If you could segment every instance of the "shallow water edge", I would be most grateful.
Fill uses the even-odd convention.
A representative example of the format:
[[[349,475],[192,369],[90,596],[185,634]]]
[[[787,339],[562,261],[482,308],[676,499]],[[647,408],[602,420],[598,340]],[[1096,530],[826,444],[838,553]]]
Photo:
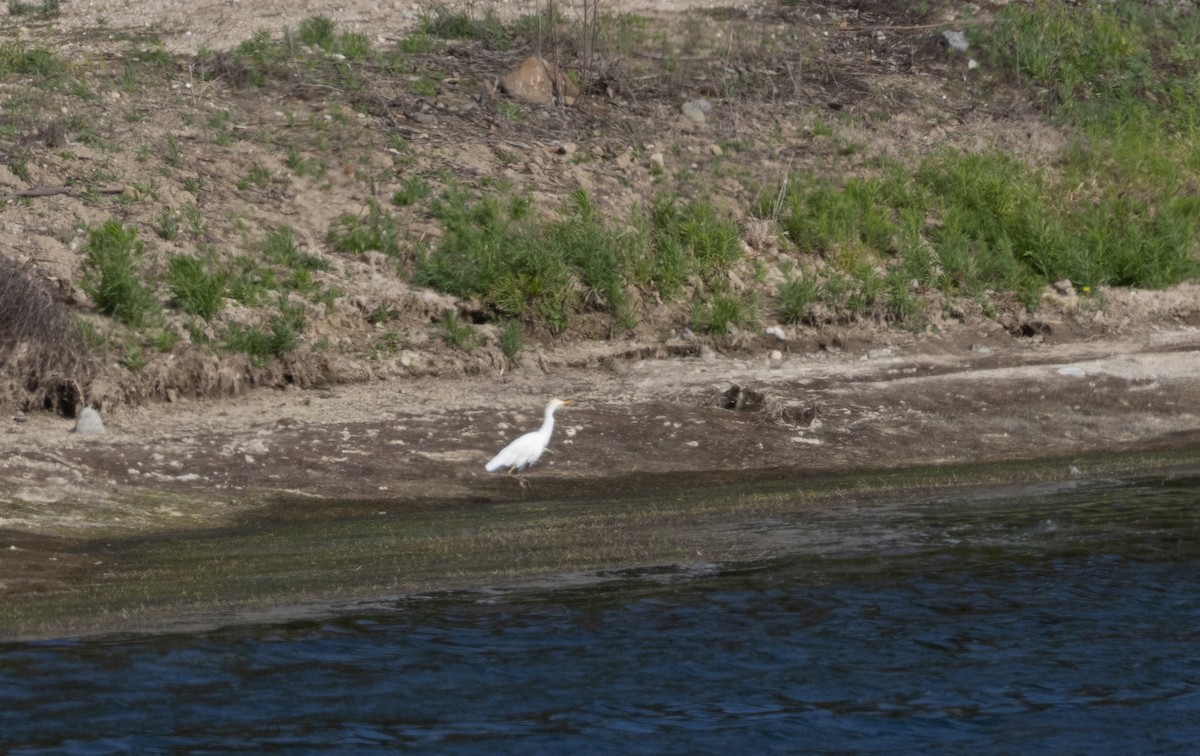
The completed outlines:
[[[888,508],[929,500],[1007,497],[1067,490],[1101,481],[1195,476],[1200,470],[1200,450],[891,470],[815,476],[798,471],[778,470],[577,481],[544,478],[525,499],[470,502],[317,500],[266,492],[238,503],[237,515],[214,526],[153,530],[143,533],[99,532],[49,536],[0,529],[1,640],[26,640],[131,633],[189,632],[230,625],[360,613],[379,602],[454,590],[504,590],[589,584],[648,570],[684,574],[788,556],[830,546],[839,527],[821,525],[824,514],[870,518]]]

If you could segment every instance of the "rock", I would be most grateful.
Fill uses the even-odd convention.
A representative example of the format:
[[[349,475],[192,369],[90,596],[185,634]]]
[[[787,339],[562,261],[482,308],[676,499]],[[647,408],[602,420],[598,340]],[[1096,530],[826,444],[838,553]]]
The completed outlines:
[[[577,98],[580,92],[576,84],[554,64],[538,56],[530,56],[500,80],[500,89],[513,98],[526,103],[538,105],[550,103],[557,97],[565,100]]]
[[[665,169],[665,159],[663,153],[659,152],[652,153],[649,159],[651,168],[655,170],[661,171]]]
[[[773,337],[782,342],[786,342],[788,339],[782,327],[775,325],[765,329],[765,334]]]
[[[783,353],[779,350],[773,350],[769,356],[769,367],[772,369],[777,369],[782,367],[783,357]]]
[[[682,113],[697,124],[704,124],[706,121],[706,112],[712,109],[711,103],[704,99],[697,100],[686,102],[681,106]]]
[[[17,423],[23,423],[27,422],[27,417],[23,411],[18,410],[11,420]]]
[[[1074,286],[1069,279],[1062,279],[1052,284],[1053,288],[1058,294],[1066,296],[1069,295],[1074,294]]]
[[[715,157],[721,157],[723,154],[723,150],[719,143],[711,143],[708,148],[710,154]]]
[[[102,435],[107,432],[99,414],[94,408],[88,407],[82,410],[72,431],[87,435]]]
[[[701,346],[699,356],[702,361],[709,362],[717,361],[717,355],[714,350],[707,346]]]
[[[617,155],[614,161],[617,168],[621,170],[628,170],[632,165],[632,160],[631,155],[627,152]]]
[[[756,411],[761,410],[767,398],[760,392],[731,383],[731,388],[721,394],[717,402],[719,406],[725,409],[737,411]]]
[[[969,43],[963,31],[955,31],[947,30],[942,32],[942,36],[945,43],[952,49],[958,52],[966,52],[969,48]]]

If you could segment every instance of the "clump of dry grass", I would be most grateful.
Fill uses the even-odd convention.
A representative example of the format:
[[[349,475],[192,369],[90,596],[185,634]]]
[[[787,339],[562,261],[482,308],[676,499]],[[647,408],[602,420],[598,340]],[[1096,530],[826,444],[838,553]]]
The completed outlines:
[[[72,325],[67,310],[46,287],[37,282],[16,262],[0,253],[0,407],[9,406],[24,409],[38,407],[71,417],[82,407],[86,391],[97,370],[96,362]]]

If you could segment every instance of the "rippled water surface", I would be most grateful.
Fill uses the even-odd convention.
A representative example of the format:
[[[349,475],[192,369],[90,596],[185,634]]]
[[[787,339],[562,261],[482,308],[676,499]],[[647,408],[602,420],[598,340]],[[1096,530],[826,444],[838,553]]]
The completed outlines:
[[[731,753],[925,750],[1080,753],[1193,752],[1200,746],[1200,479],[1099,483],[1064,489],[797,514],[793,517],[745,524],[790,542],[789,556],[758,563],[686,566],[574,576],[556,585],[406,598],[334,620],[234,628],[200,634],[0,645],[0,752],[71,751],[410,749],[441,753]]]

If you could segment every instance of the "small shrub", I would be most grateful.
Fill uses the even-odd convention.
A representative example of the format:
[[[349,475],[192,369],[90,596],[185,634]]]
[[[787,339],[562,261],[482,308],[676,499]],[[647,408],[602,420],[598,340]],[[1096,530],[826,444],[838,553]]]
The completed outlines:
[[[260,247],[265,259],[271,263],[293,269],[308,271],[325,271],[329,269],[329,263],[321,257],[302,252],[297,245],[293,231],[290,226],[284,225],[270,231],[265,238]]]
[[[478,343],[479,336],[471,325],[461,320],[456,310],[445,310],[438,323],[443,341],[451,347],[468,352],[472,351]]]
[[[243,191],[253,186],[261,188],[269,187],[273,181],[273,177],[270,169],[260,163],[255,162],[251,167],[247,175],[236,182],[236,186],[239,190]]]
[[[298,37],[305,45],[327,51],[333,51],[335,44],[335,37],[334,32],[336,25],[334,21],[326,16],[319,15],[307,18],[301,21],[298,30]]]
[[[71,319],[69,312],[47,288],[30,275],[28,270],[0,252],[0,405],[39,406],[70,416],[75,413],[77,402],[82,401],[81,389],[87,388],[97,365],[91,354],[101,352],[107,341],[87,321]],[[94,339],[85,338],[85,330]]]
[[[161,306],[152,289],[141,281],[138,268],[144,249],[136,228],[123,226],[119,221],[111,220],[90,232],[85,248],[82,288],[95,301],[98,311],[136,328],[161,316]]]
[[[777,304],[776,309],[779,316],[785,323],[792,324],[802,321],[806,317],[809,307],[819,299],[820,291],[818,282],[813,276],[790,277],[777,287]]]
[[[511,360],[515,361],[524,344],[524,328],[520,322],[515,320],[509,320],[502,325],[499,337],[499,345],[504,354]]]
[[[201,261],[191,256],[176,255],[168,258],[168,284],[174,303],[180,310],[200,317],[210,322],[223,308],[228,276],[224,271],[209,271]]]
[[[390,322],[399,318],[399,313],[391,303],[387,302],[381,302],[366,318],[369,323],[376,325]]]
[[[179,218],[176,212],[168,207],[164,206],[161,210],[158,217],[158,221],[155,229],[158,236],[167,241],[171,241],[177,238],[179,233]]]
[[[279,312],[268,320],[265,327],[231,324],[225,333],[224,346],[231,351],[245,353],[257,364],[261,364],[267,357],[278,357],[295,348],[299,343],[304,324],[303,306],[291,305],[282,297],[279,304]]]
[[[682,205],[669,195],[657,195],[652,202],[650,216],[652,252],[643,267],[642,279],[665,296],[673,296],[680,292],[689,276],[698,274],[706,283],[714,284],[742,258],[739,229],[732,219],[722,216],[707,202],[696,200]]]
[[[698,301],[693,307],[693,324],[699,332],[717,335],[729,335],[735,327],[747,326],[757,321],[757,303],[752,297],[744,298],[731,294],[720,293],[715,295],[708,301]]]
[[[337,38],[336,51],[352,61],[364,60],[370,57],[372,53],[372,48],[369,38],[365,34],[354,32],[344,32]]]
[[[404,206],[413,204],[425,198],[429,195],[431,190],[429,185],[422,177],[414,175],[406,178],[400,189],[395,192],[392,198],[393,203],[397,205]]]
[[[144,368],[149,362],[148,356],[140,344],[133,342],[126,344],[124,353],[120,359],[120,364],[130,371],[137,372]]]
[[[419,33],[444,39],[471,39],[481,42],[494,49],[506,49],[512,44],[509,36],[498,16],[489,8],[482,18],[474,18],[470,13],[463,11],[453,11],[446,7],[438,6],[432,15],[423,16],[420,21]]]
[[[329,241],[338,252],[360,254],[370,251],[379,251],[391,257],[399,257],[399,228],[395,217],[371,198],[365,215],[344,214],[333,222],[328,235]]]

